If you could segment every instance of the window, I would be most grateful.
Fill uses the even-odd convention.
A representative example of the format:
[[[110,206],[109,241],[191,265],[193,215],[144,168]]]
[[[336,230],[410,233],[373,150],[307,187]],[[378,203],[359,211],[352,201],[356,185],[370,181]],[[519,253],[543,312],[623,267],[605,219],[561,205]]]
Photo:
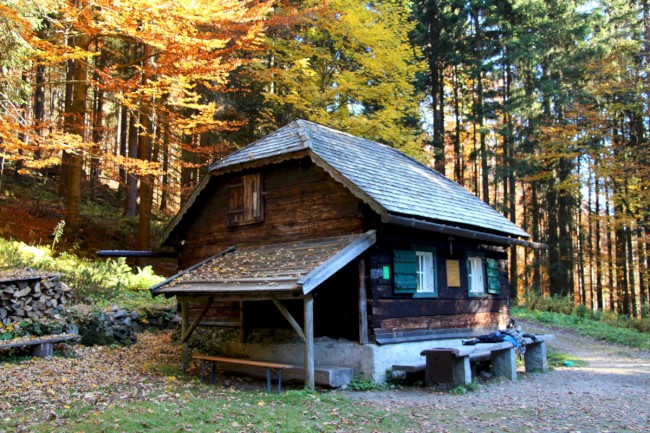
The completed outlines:
[[[482,297],[486,295],[485,278],[483,258],[479,256],[468,256],[467,262],[468,282],[468,293],[470,297]]]
[[[235,177],[227,187],[228,197],[228,225],[233,226],[249,224],[264,221],[262,196],[261,177],[259,173]]]
[[[395,293],[410,293],[417,297],[418,295],[427,296],[437,296],[436,271],[436,256],[434,251],[395,250],[394,257]]]

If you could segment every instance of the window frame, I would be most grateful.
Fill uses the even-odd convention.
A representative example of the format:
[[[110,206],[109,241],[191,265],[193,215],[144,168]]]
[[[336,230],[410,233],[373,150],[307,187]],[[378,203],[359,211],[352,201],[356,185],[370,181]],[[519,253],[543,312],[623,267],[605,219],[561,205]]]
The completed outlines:
[[[468,254],[466,262],[467,284],[467,292],[469,298],[484,298],[488,296],[486,276],[485,261],[484,256],[479,254]],[[482,283],[480,292],[472,290],[475,286],[475,271],[479,271],[481,276]],[[478,266],[475,266],[471,263],[478,263]]]
[[[231,227],[264,222],[263,190],[261,174],[259,172],[234,177],[226,187],[226,201],[227,225]],[[234,207],[235,194],[237,194],[237,202],[242,204],[238,207]]]
[[[395,294],[410,294],[415,298],[437,298],[439,292],[437,271],[438,271],[436,250],[432,248],[414,247],[409,250],[400,250],[396,249],[393,251],[394,259],[394,266],[393,270],[394,280],[394,284],[393,288]],[[412,256],[415,260],[410,260]],[[412,267],[413,271],[409,271]]]

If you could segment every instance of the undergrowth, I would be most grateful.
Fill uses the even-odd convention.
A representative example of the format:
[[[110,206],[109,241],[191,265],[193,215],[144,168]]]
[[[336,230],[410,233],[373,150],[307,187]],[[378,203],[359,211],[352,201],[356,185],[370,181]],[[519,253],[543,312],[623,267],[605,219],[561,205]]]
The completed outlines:
[[[572,315],[582,318],[602,322],[614,327],[631,329],[646,333],[650,333],[650,317],[648,314],[648,307],[644,305],[641,309],[641,313],[640,317],[632,317],[616,314],[616,312],[607,310],[603,311],[594,311],[584,305],[575,306],[573,300],[568,297],[552,296],[546,296],[535,294],[526,297],[523,301],[523,307],[534,311],[560,313],[567,315]]]
[[[549,311],[532,310],[527,308],[519,307],[513,307],[511,312],[516,318],[530,320],[553,326],[569,329],[579,334],[592,337],[596,339],[621,344],[626,346],[646,349],[650,349],[650,334],[638,331],[639,330],[615,326],[605,322],[572,314],[568,314]]]
[[[64,252],[56,256],[50,246],[34,246],[19,242],[0,238],[0,270],[13,268],[17,269],[30,268],[39,271],[62,273],[61,280],[74,289],[75,302],[84,303],[117,303],[124,301],[131,305],[137,306],[141,303],[150,303],[151,297],[147,289],[165,279],[155,274],[150,266],[133,270],[126,262],[124,258],[103,260],[92,260],[80,257],[72,253]]]

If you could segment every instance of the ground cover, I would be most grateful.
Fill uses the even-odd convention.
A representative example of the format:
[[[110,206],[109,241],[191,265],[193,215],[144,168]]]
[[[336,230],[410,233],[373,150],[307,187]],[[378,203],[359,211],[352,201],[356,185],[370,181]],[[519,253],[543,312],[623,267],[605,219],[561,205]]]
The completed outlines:
[[[550,342],[550,349],[561,355],[551,357],[556,367],[547,374],[521,374],[518,381],[491,380],[473,387],[473,391],[464,394],[419,387],[401,386],[366,392],[334,391],[304,392],[296,385],[283,395],[265,394],[265,383],[219,374],[217,386],[202,384],[197,379],[197,365],[193,365],[188,376],[179,372],[180,359],[179,346],[173,343],[170,333],[144,333],[134,346],[122,348],[100,347],[78,347],[71,357],[56,357],[49,360],[20,358],[0,364],[0,431],[143,432],[393,432],[644,432],[650,430],[650,351],[597,341],[560,328],[521,322],[527,332],[556,333],[557,339]],[[563,360],[573,360],[573,367],[564,366]]]
[[[640,332],[634,329],[622,328],[618,326],[613,326],[609,324],[598,320],[594,320],[576,315],[545,311],[532,310],[519,307],[512,307],[512,315],[521,319],[530,320],[548,325],[570,330],[581,335],[592,337],[596,339],[638,348],[646,349],[650,349],[650,333],[644,332]]]

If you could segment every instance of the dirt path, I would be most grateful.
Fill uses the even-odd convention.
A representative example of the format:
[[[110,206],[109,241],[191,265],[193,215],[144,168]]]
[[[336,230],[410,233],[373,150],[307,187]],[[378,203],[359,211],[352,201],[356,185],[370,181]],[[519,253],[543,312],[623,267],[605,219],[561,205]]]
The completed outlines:
[[[587,362],[586,367],[558,367],[546,374],[520,374],[517,381],[492,381],[465,396],[414,388],[368,393],[346,392],[347,397],[369,401],[390,411],[410,411],[414,418],[414,432],[650,432],[650,351],[635,350],[540,326],[522,323],[525,332],[556,334],[557,339],[548,343],[549,350],[571,355]]]

